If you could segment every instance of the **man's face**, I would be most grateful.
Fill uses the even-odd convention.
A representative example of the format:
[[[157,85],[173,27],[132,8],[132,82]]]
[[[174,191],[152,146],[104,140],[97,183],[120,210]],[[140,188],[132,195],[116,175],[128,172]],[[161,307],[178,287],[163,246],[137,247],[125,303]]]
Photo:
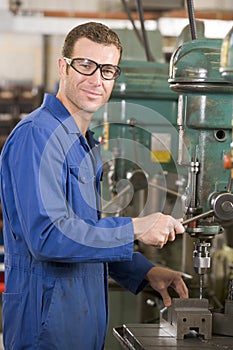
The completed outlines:
[[[62,102],[72,114],[78,113],[84,111],[92,114],[98,110],[101,106],[107,102],[111,94],[114,83],[114,80],[104,80],[101,76],[100,68],[92,75],[88,77],[77,72],[71,67],[67,67],[66,63],[64,59],[59,59],[59,65],[60,77],[62,81]],[[93,42],[85,38],[81,38],[76,43],[73,50],[73,54],[71,58],[86,58],[94,61],[100,64],[108,64],[117,65],[119,61],[119,50],[113,45],[107,46]]]

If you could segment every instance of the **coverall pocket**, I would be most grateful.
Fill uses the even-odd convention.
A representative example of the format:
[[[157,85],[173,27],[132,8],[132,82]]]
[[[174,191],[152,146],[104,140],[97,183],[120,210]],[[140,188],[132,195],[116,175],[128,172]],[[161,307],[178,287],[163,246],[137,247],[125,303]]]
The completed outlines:
[[[72,207],[74,210],[78,203],[77,214],[81,208],[79,207],[85,208],[85,211],[92,210],[96,211],[96,203],[95,199],[97,195],[96,191],[95,178],[92,170],[86,166],[83,165],[79,167],[70,167],[71,181],[71,187]],[[93,212],[84,213],[89,216],[93,216]],[[79,198],[79,202],[77,203],[77,198]]]
[[[3,337],[4,345],[6,350],[14,349],[14,345],[16,341],[16,335],[20,333],[18,333],[18,328],[20,324],[20,307],[22,298],[22,294],[20,293],[3,293],[2,296],[2,307],[3,319],[4,339]]]
[[[73,175],[80,183],[84,184],[88,183],[93,180],[94,176],[93,171],[92,173],[91,169],[86,166],[80,165],[82,166],[74,166],[70,167],[70,171],[71,175]]]
[[[37,342],[36,350],[46,349],[47,350],[98,350],[102,349],[106,332],[106,323],[105,303],[105,294],[99,292],[102,288],[103,281],[101,276],[88,276],[88,274],[82,277],[74,277],[57,279],[54,288],[51,299],[49,308],[46,313],[47,315],[43,323]],[[93,287],[89,288],[91,284]]]

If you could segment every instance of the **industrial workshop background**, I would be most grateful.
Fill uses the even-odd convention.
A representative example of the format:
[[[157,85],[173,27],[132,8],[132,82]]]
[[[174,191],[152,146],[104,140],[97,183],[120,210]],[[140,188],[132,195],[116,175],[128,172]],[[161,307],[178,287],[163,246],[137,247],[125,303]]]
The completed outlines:
[[[104,215],[136,216],[158,211],[184,218],[186,222],[186,234],[162,249],[149,248],[135,242],[135,250],[141,251],[153,262],[181,271],[190,291],[190,298],[187,304],[180,304],[174,295],[174,304],[164,317],[165,327],[161,327],[162,299],[149,287],[136,297],[124,290],[113,281],[109,280],[110,302],[110,324],[105,350],[134,349],[186,349],[184,341],[189,349],[206,348],[233,349],[233,196],[232,192],[233,166],[233,0],[140,0],[17,0],[0,0],[0,150],[12,128],[31,111],[41,103],[44,92],[56,93],[58,83],[57,60],[61,53],[61,44],[66,34],[72,27],[89,20],[101,21],[119,33],[124,49],[121,65],[122,74],[116,83],[109,103],[97,113],[92,125],[96,135],[103,144],[104,169],[102,190]],[[4,292],[4,243],[0,234],[0,292]],[[193,333],[206,341],[200,343]],[[187,330],[193,334],[187,341]],[[0,218],[0,231],[3,223]]]

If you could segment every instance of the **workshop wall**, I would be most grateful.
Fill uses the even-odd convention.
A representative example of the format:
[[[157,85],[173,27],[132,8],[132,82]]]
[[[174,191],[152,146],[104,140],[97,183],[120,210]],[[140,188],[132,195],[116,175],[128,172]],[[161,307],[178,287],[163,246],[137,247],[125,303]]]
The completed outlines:
[[[20,80],[31,81],[36,85],[42,85],[46,76],[46,89],[51,92],[54,90],[57,79],[58,81],[57,68],[57,59],[60,55],[61,51],[61,45],[65,36],[57,35],[53,35],[46,39],[49,43],[48,51],[45,58],[44,51],[44,43],[45,38],[40,34],[31,34],[29,30],[25,33],[10,31],[2,29],[3,24],[1,22],[0,27],[0,53],[1,57],[0,74],[0,85],[8,80]],[[121,0],[89,0],[88,3],[81,0],[22,0],[22,10],[37,10],[39,11],[43,9],[60,11],[89,11],[93,12],[119,11],[121,10]],[[204,2],[201,0],[194,0],[195,9],[206,8],[208,3],[208,8],[232,9],[232,0],[213,0],[211,2]],[[5,0],[0,0],[0,15],[2,10],[7,10],[9,6],[9,1]],[[46,74],[44,73],[45,63],[47,68]],[[8,23],[6,19],[6,28]]]

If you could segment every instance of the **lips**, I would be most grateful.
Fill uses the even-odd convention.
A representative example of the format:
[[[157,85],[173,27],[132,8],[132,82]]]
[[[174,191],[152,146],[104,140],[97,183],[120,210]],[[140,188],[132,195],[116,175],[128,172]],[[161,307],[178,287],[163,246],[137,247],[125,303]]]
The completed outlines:
[[[87,95],[91,96],[92,97],[101,97],[102,95],[102,93],[98,92],[95,90],[83,89],[83,92]]]

